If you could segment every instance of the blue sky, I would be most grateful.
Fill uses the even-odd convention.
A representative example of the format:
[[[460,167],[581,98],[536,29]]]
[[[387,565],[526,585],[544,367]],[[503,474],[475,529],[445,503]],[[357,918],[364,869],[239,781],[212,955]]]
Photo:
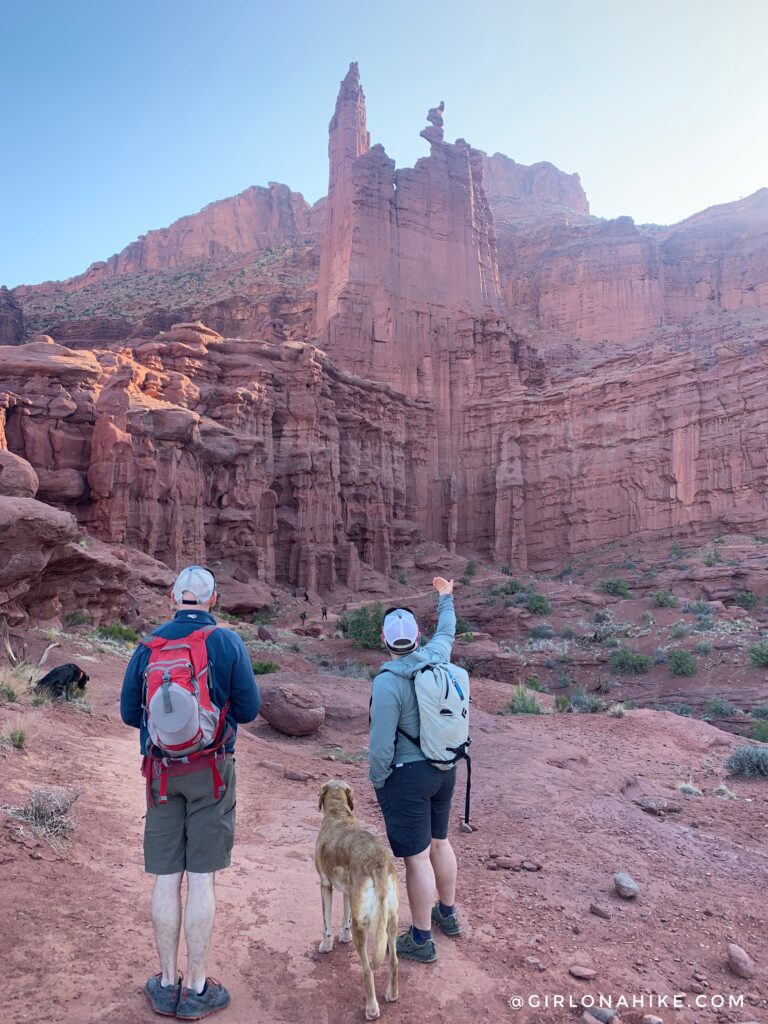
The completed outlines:
[[[136,236],[252,185],[282,180],[314,202],[327,187],[327,128],[340,81],[351,59],[360,62],[372,141],[381,143],[402,167],[428,152],[419,135],[427,108],[446,100],[446,139],[462,137],[488,152],[501,151],[525,164],[547,159],[566,171],[579,171],[595,214],[608,217],[629,214],[639,222],[673,223],[711,204],[737,199],[768,184],[768,0],[522,0],[355,0],[261,2],[255,0],[0,0],[0,95],[4,96],[0,183],[0,282],[11,286],[70,276],[119,250]]]

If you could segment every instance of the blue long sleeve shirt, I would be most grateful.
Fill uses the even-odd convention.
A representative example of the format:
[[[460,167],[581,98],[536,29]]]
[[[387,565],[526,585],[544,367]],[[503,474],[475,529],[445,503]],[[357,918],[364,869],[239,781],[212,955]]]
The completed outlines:
[[[241,638],[231,630],[219,627],[206,638],[209,667],[209,688],[212,700],[220,708],[230,701],[227,720],[232,729],[232,736],[224,748],[231,753],[234,749],[237,725],[253,721],[259,715],[261,700],[248,652]],[[149,660],[150,650],[140,643],[129,661],[123,681],[120,700],[120,713],[124,724],[140,729],[140,749],[144,755],[149,736],[143,706],[144,686],[144,673]],[[216,619],[209,611],[178,610],[172,620],[156,629],[151,635],[172,639],[180,639],[201,628],[216,625]]]
[[[449,594],[440,597],[438,603],[438,622],[436,632],[428,643],[410,654],[396,658],[384,664],[372,684],[369,756],[369,778],[376,789],[381,788],[391,773],[394,764],[425,760],[420,748],[398,732],[398,727],[411,736],[418,737],[420,730],[419,710],[412,679],[418,669],[426,666],[450,661],[455,632],[456,620],[453,597]]]

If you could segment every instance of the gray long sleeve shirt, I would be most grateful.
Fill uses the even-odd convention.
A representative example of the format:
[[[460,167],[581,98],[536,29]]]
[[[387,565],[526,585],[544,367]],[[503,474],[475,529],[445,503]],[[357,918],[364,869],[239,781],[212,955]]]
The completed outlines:
[[[419,747],[398,732],[398,728],[417,738],[420,727],[418,707],[412,677],[419,668],[450,660],[455,633],[456,619],[452,594],[439,597],[437,631],[428,643],[410,654],[394,659],[384,664],[374,680],[372,688],[369,757],[369,778],[376,789],[381,788],[391,773],[394,765],[425,759]]]

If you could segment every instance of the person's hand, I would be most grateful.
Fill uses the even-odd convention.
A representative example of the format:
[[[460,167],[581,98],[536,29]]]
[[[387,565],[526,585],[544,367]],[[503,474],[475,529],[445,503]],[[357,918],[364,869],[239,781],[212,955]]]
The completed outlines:
[[[449,581],[441,577],[435,577],[432,582],[432,584],[438,592],[440,596],[449,595],[453,593],[453,589],[454,583],[453,578]]]

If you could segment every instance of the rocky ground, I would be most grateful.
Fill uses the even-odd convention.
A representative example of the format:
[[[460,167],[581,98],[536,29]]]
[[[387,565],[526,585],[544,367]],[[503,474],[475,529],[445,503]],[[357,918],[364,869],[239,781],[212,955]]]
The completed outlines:
[[[695,624],[699,613],[654,608],[648,596],[667,585],[683,600],[702,600],[698,552],[686,551],[663,563],[644,588],[647,558],[621,570],[614,564],[624,553],[599,553],[560,581],[509,576],[455,559],[467,582],[456,587],[459,613],[494,637],[460,640],[455,653],[465,660],[476,646],[494,665],[523,664],[517,676],[474,666],[473,818],[479,830],[468,835],[451,825],[461,871],[462,939],[439,941],[440,961],[433,967],[403,963],[400,1003],[382,1008],[383,1018],[430,1022],[471,1012],[479,1018],[533,1024],[577,1020],[581,1011],[553,1006],[552,997],[645,997],[645,1007],[622,1011],[621,1021],[638,1024],[646,1013],[689,1024],[762,1020],[768,1000],[764,969],[768,952],[759,896],[765,888],[768,783],[726,776],[725,759],[742,740],[703,721],[642,707],[620,715],[563,713],[512,715],[505,713],[516,681],[537,673],[550,694],[530,692],[545,711],[554,711],[556,697],[610,676],[604,661],[615,648],[566,636],[575,687],[559,689],[551,683],[564,662],[548,668],[522,637],[535,625],[595,633],[593,617],[608,610],[631,631],[620,639],[640,652],[662,646],[674,621]],[[148,911],[150,885],[140,862],[143,802],[136,734],[120,724],[117,704],[121,675],[132,646],[102,638],[86,622],[61,632],[15,631],[12,644],[25,640],[30,664],[55,639],[47,665],[76,660],[91,675],[86,704],[36,704],[15,678],[18,699],[0,704],[3,806],[22,806],[33,788],[52,786],[76,787],[75,831],[54,848],[6,811],[0,837],[4,882],[7,1020],[82,1023],[109,1020],[132,1024],[153,1019],[140,989],[155,965]],[[312,604],[303,636],[295,601],[266,629],[232,619],[258,661],[273,662],[280,670],[259,677],[266,692],[280,685],[317,691],[327,712],[321,730],[300,740],[279,734],[262,719],[242,731],[238,742],[239,836],[233,868],[219,876],[220,909],[211,972],[228,983],[234,999],[223,1020],[273,1022],[320,1020],[363,1019],[362,970],[349,946],[318,954],[321,917],[312,853],[319,820],[315,793],[325,777],[343,777],[355,786],[360,821],[384,835],[365,764],[370,673],[381,656],[337,635],[336,606],[324,625]],[[730,598],[713,610],[714,628],[675,641],[686,648],[712,636],[713,648],[694,677],[671,677],[664,663],[637,677],[614,676],[609,700],[684,698],[698,710],[711,694],[757,704],[765,694],[764,672],[749,665],[745,650],[761,629],[762,606],[736,613]],[[739,568],[748,584],[761,545],[722,538],[714,569],[724,578]],[[514,580],[551,598],[552,614],[531,616],[511,595],[488,591]],[[400,587],[417,607],[431,606],[423,567],[402,567]],[[729,942],[748,952],[754,976],[739,979],[726,964]],[[600,592],[598,580],[626,576],[633,593],[625,601]],[[615,890],[613,874],[627,871],[639,886],[638,896],[624,900]],[[655,1009],[649,999],[685,991],[686,1009]],[[163,616],[160,600],[146,610],[148,622]],[[642,615],[650,609],[656,620],[647,633]],[[702,795],[688,795],[677,787],[689,784]],[[10,743],[22,731],[23,750]],[[409,921],[403,888],[402,921]]]

